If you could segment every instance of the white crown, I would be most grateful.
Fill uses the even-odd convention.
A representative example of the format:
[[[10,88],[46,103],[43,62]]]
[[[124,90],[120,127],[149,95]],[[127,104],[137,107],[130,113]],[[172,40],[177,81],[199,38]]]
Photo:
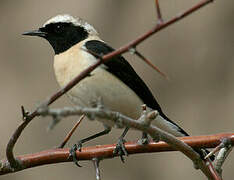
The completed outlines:
[[[66,14],[62,14],[64,15],[58,15],[48,20],[43,26],[44,27],[49,24],[56,23],[60,23],[58,22],[65,23],[71,23],[75,25],[76,26],[80,26],[84,28],[90,35],[98,35],[98,33],[95,28],[91,25],[87,23],[87,22],[80,18],[75,18],[70,15]]]

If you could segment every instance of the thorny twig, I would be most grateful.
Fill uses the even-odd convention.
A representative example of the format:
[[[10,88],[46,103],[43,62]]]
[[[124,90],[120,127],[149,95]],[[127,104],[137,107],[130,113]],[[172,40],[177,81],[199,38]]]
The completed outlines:
[[[74,132],[81,122],[85,117],[85,115],[81,115],[81,116],[74,126],[67,135],[64,140],[58,147],[59,148],[63,148],[66,144]]]
[[[156,117],[157,113],[154,111],[148,112],[147,114],[143,113],[141,117],[140,116],[139,121],[137,121],[121,114],[118,112],[111,111],[104,108],[94,108],[70,107],[66,107],[62,109],[49,109],[41,108],[43,109],[38,109],[38,113],[43,116],[51,116],[58,115],[64,117],[70,116],[73,115],[79,115],[84,114],[88,117],[94,117],[98,118],[107,119],[114,122],[118,127],[129,127],[137,129],[145,132],[149,134],[153,139],[156,138],[160,137],[160,141],[161,140],[169,144],[174,148],[182,152],[183,153],[192,160],[197,167],[202,170],[205,175],[210,178],[213,177],[217,177],[213,179],[220,179],[218,175],[215,170],[211,164],[207,167],[205,163],[200,157],[191,147],[179,140],[177,138],[170,134],[154,126],[150,125],[150,120],[148,120],[149,122],[148,123],[143,120],[146,119],[152,119],[152,117]],[[211,169],[212,171],[209,170]]]

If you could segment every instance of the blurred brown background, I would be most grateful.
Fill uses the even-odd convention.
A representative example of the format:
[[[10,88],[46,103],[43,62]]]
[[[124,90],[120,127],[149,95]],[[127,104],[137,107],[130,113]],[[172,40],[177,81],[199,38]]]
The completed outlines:
[[[234,73],[233,69],[234,63],[234,38],[233,34],[234,30],[234,0],[228,0],[224,1],[216,1],[208,6],[147,40],[138,47],[139,50],[170,77],[170,81],[165,80],[136,57],[129,54],[125,55],[136,70],[149,86],[167,115],[191,134],[196,135],[209,134],[234,131],[234,113],[233,109],[234,101]],[[116,48],[132,40],[152,27],[155,23],[156,17],[154,0],[119,1],[109,0],[71,0],[63,1],[53,0],[47,1],[25,0],[16,1],[10,0],[0,0],[0,34],[1,38],[0,47],[0,70],[1,94],[0,113],[1,117],[0,126],[0,158],[5,158],[5,146],[13,132],[21,120],[20,106],[24,105],[28,110],[32,110],[42,101],[58,89],[53,72],[53,50],[46,41],[38,38],[22,37],[21,33],[28,30],[36,29],[52,16],[63,13],[67,13],[82,17],[97,28],[102,38]],[[125,165],[117,158],[101,162],[101,174],[104,179],[133,179],[138,180],[143,179],[207,179],[198,171],[194,170],[192,162],[179,153],[161,153],[134,155],[127,158]],[[50,132],[45,131],[50,119],[37,118],[26,128],[18,142],[15,150],[16,154],[23,154],[35,152],[51,148],[59,144],[65,135],[75,122],[77,118],[66,119]],[[87,179],[94,180],[95,176],[92,162],[81,162],[82,168],[78,168],[71,163],[66,163],[39,167],[0,177],[1,180],[28,179],[40,180],[53,179]],[[186,0],[165,0],[161,2],[164,19],[169,18],[190,7],[198,1]],[[69,147],[78,140],[101,130],[102,126],[98,123],[85,120],[81,125],[69,143]],[[122,130],[114,130],[108,136],[97,139],[86,145],[115,143]],[[233,178],[234,151],[224,165],[224,180]],[[67,98],[63,97],[52,106],[60,107],[71,105]],[[126,139],[130,140],[136,140],[140,133],[131,132]]]

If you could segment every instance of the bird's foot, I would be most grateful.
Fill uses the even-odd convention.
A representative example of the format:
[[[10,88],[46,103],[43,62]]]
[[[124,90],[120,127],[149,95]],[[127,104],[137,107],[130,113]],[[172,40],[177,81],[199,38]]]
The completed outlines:
[[[76,157],[76,152],[77,150],[81,152],[82,144],[81,140],[80,142],[79,140],[76,145],[75,143],[71,148],[69,152],[69,159],[71,157],[73,161],[78,167],[82,167],[83,166],[79,165],[77,155]]]
[[[121,156],[120,157],[122,162],[124,163],[125,161],[123,156],[128,156],[128,153],[126,149],[124,143],[127,142],[123,139],[119,139],[117,145],[116,143],[116,147],[114,151],[113,150],[113,154]]]
[[[149,144],[150,140],[150,139],[147,133],[143,132],[142,135],[141,139],[139,139],[137,143],[140,145],[145,145]]]
[[[154,142],[156,143],[160,141],[160,136],[155,136],[153,139]]]
[[[142,138],[137,141],[138,144],[141,145],[145,145],[149,144],[150,140],[147,136],[146,138]]]

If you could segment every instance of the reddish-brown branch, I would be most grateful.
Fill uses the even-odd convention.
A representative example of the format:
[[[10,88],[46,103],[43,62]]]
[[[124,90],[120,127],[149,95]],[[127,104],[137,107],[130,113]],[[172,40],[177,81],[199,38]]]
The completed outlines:
[[[105,107],[99,108],[95,108],[69,107],[65,107],[62,109],[56,109],[42,108],[37,111],[43,116],[49,115],[50,116],[56,116],[65,117],[69,116],[85,114],[89,117],[100,118],[108,119],[120,127],[124,126],[134,128],[147,133],[154,139],[160,137],[160,139],[168,144],[175,149],[180,151],[189,158],[196,164],[197,168],[201,169],[206,176],[210,179],[210,177],[218,177],[218,174],[212,175],[205,162],[201,160],[199,154],[195,152],[192,148],[167,132],[163,131],[155,126],[150,125],[151,121],[156,118],[158,112],[154,111],[149,111],[147,114],[147,108],[143,106],[144,111],[141,117],[137,121],[126,116],[118,112],[110,111],[104,108]],[[214,169],[212,172],[216,172]],[[214,168],[210,165],[209,167]]]
[[[97,67],[103,62],[101,61],[106,61],[111,58],[118,55],[122,54],[126,52],[133,47],[135,47],[140,43],[154,34],[174,23],[185,17],[204,6],[209,3],[213,1],[214,0],[204,0],[199,3],[178,16],[164,23],[157,25],[147,32],[133,41],[115,51],[104,56],[103,56],[102,60],[99,61],[85,70],[80,74],[76,77],[63,88],[59,91],[50,97],[49,100],[42,104],[46,105],[50,105],[52,103],[68,91],[73,87],[80,81],[87,76]],[[23,113],[25,117],[24,118],[24,122],[21,123],[12,136],[9,141],[7,145],[6,151],[6,155],[11,167],[17,170],[17,168],[22,168],[20,165],[21,162],[14,158],[13,149],[19,137],[24,129],[31,120],[37,116],[37,111],[36,109],[33,113],[29,114],[27,114]]]
[[[37,153],[19,156],[17,158],[21,163],[23,168],[17,171],[29,168],[48,164],[64,162],[70,162],[72,159],[68,159],[69,155],[69,149],[50,149],[52,150],[42,151]],[[222,133],[224,134],[219,134],[204,136],[198,136],[178,138],[190,146],[194,148],[214,148],[218,146],[223,138],[228,138],[234,146],[234,133]],[[111,145],[101,145],[90,147],[86,147],[82,148],[82,152],[77,151],[77,157],[79,157],[79,160],[91,160],[94,158],[114,158],[113,151],[115,148],[115,144]],[[135,142],[128,142],[125,144],[127,150],[129,154],[148,153],[157,152],[174,151],[174,149],[170,146],[164,142],[161,141],[157,143],[152,142],[148,145],[142,146]],[[15,172],[10,167],[6,160],[2,160],[1,163],[0,175]]]

